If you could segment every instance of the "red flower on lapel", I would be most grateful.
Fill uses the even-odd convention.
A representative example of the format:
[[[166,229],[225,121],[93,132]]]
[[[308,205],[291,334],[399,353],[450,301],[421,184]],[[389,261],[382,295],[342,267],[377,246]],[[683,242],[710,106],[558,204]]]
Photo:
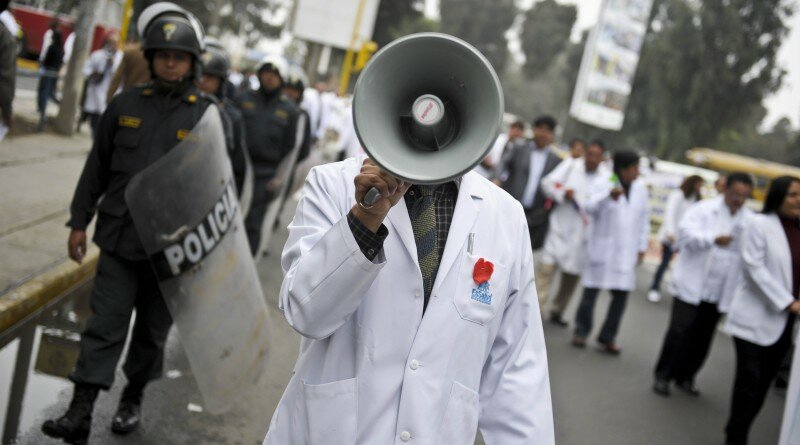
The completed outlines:
[[[493,263],[484,259],[485,258],[480,258],[476,263],[473,270],[473,279],[477,284],[481,284],[488,281],[491,277],[493,273],[494,268]]]

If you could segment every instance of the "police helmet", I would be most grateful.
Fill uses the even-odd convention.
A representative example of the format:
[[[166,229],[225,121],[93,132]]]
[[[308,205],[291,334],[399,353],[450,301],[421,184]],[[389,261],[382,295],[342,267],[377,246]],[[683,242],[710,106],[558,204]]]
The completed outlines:
[[[301,67],[295,66],[291,66],[289,69],[286,81],[285,82],[285,86],[299,91],[301,95],[308,84],[308,79],[304,71]]]
[[[212,37],[205,37],[204,42],[206,50],[210,48],[217,49],[226,54],[228,53],[225,47],[219,39]]]
[[[193,55],[195,59],[199,58],[203,49],[202,40],[197,38],[197,35],[190,21],[186,18],[178,14],[170,13],[168,14],[163,14],[149,23],[146,29],[144,36],[143,48],[145,55],[148,59],[152,59],[153,55],[156,50],[174,50],[187,52]]]
[[[197,36],[198,41],[203,42],[205,33],[202,25],[196,17],[185,9],[171,2],[158,2],[147,7],[141,12],[137,21],[137,30],[139,35],[143,37],[145,36],[149,24],[159,17],[163,15],[169,14],[181,16],[187,19],[191,24],[194,31]]]
[[[202,73],[206,75],[216,76],[222,79],[227,79],[230,68],[230,63],[227,54],[214,47],[207,46],[206,51],[202,54],[200,58]]]
[[[285,59],[279,56],[273,55],[268,55],[259,62],[257,71],[260,73],[266,70],[271,70],[277,72],[281,78],[284,82],[287,78],[288,69],[288,65]]]

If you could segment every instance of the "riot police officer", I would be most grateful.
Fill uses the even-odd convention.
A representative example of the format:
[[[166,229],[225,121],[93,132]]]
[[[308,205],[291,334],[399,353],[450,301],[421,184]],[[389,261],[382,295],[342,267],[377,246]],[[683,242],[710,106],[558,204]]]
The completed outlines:
[[[69,256],[80,263],[86,251],[86,228],[97,211],[98,215],[94,238],[101,251],[91,297],[93,313],[82,336],[80,354],[75,368],[70,377],[75,384],[73,398],[65,414],[41,425],[45,434],[73,443],[85,443],[89,435],[94,402],[100,389],[107,390],[112,386],[116,366],[124,346],[133,309],[138,311],[123,369],[128,380],[112,423],[112,431],[122,434],[133,431],[139,424],[139,411],[145,385],[162,374],[164,345],[172,320],[158,286],[157,281],[130,216],[124,195],[126,187],[132,177],[156,161],[184,138],[201,118],[208,107],[213,107],[213,100],[198,90],[195,83],[202,46],[202,29],[191,14],[175,6],[164,8],[164,4],[155,4],[142,13],[160,7],[167,10],[155,16],[144,26],[144,54],[149,63],[154,82],[122,92],[113,99],[99,121],[97,135],[76,189],[70,210]]]
[[[205,52],[200,56],[202,73],[197,83],[201,91],[216,98],[221,111],[224,123],[227,128],[226,135],[226,143],[231,161],[237,189],[241,197],[247,179],[249,158],[246,147],[243,116],[234,102],[234,86],[227,80],[230,69],[230,64],[228,56],[222,48],[215,42],[210,42],[207,38]],[[247,188],[251,188],[250,183]]]
[[[298,163],[307,157],[313,142],[310,124],[310,118],[308,112],[301,106],[305,89],[308,84],[308,79],[305,73],[300,67],[294,66],[289,68],[288,78],[283,89],[285,96],[291,100],[304,118],[303,140],[299,143],[299,151],[297,159]]]
[[[303,70],[297,66],[291,66],[289,70],[283,90],[284,95],[296,105],[300,114],[298,120],[298,134],[302,137],[302,141],[296,141],[296,146],[298,151],[295,163],[296,168],[292,168],[290,173],[287,177],[288,185],[284,188],[284,192],[281,203],[281,209],[278,214],[282,214],[286,199],[293,189],[293,185],[297,178],[298,173],[304,176],[308,171],[301,168],[297,168],[303,160],[307,158],[310,152],[312,146],[315,142],[311,130],[309,113],[302,106],[304,90],[308,84],[308,79]]]
[[[258,74],[260,85],[258,90],[245,92],[240,98],[239,106],[244,116],[247,146],[254,169],[254,183],[252,203],[245,224],[252,253],[257,254],[260,245],[262,226],[267,207],[277,191],[278,185],[274,179],[281,161],[291,152],[295,145],[297,120],[299,112],[294,104],[281,93],[282,88],[287,75],[287,64],[281,57],[268,56],[259,63]]]

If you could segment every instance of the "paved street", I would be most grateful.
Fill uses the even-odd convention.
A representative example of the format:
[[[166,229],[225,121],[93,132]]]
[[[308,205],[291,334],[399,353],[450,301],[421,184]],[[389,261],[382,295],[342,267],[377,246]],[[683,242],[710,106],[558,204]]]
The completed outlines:
[[[697,382],[703,394],[696,400],[676,391],[670,399],[661,398],[650,391],[651,373],[669,313],[669,301],[653,306],[640,291],[631,297],[620,337],[623,353],[617,358],[606,356],[593,349],[577,350],[569,345],[570,331],[549,324],[545,324],[548,350],[558,443],[570,445],[594,444],[623,445],[722,444],[722,428],[726,417],[733,377],[734,353],[732,342],[726,335],[718,334],[710,357]],[[112,391],[101,396],[95,413],[93,434],[90,443],[99,444],[259,444],[284,387],[290,377],[299,342],[298,335],[291,330],[277,310],[277,293],[280,281],[278,257],[270,254],[258,267],[273,322],[272,358],[263,381],[229,413],[219,416],[190,411],[189,404],[203,405],[175,331],[170,338],[165,368],[173,378],[163,378],[148,389],[144,405],[144,427],[128,437],[113,437],[108,426],[125,378],[121,376]],[[42,419],[64,410],[71,394],[70,385],[65,380],[33,372],[29,380],[21,424],[19,444],[57,444],[38,433]],[[752,444],[774,444],[777,440],[784,397],[773,390],[753,429]],[[639,273],[641,287],[651,276],[651,268],[646,266]],[[280,231],[273,239],[273,249],[283,243],[286,231]],[[600,297],[596,315],[604,314],[608,297]],[[9,357],[0,351],[0,363]],[[572,301],[573,312],[578,301]]]
[[[72,137],[64,137],[47,132],[39,134],[33,133],[10,137],[0,143],[0,208],[0,295],[12,287],[66,258],[66,242],[68,230],[64,225],[68,218],[68,206],[91,143],[86,125],[83,132]],[[30,127],[36,119],[35,97],[36,79],[25,76],[18,76],[14,107],[17,126]],[[49,113],[52,117],[58,112],[57,106],[50,104]]]
[[[624,351],[619,358],[606,356],[591,348],[579,351],[569,345],[571,331],[545,323],[558,444],[594,444],[625,445],[720,444],[733,380],[734,352],[731,338],[718,333],[711,355],[697,382],[703,394],[696,400],[677,392],[668,400],[650,392],[652,370],[668,318],[670,301],[655,305],[647,302],[640,291],[631,296],[619,339]],[[274,335],[269,365],[260,386],[254,388],[231,412],[218,416],[196,411],[203,405],[176,331],[170,337],[165,367],[168,376],[148,387],[144,407],[144,426],[128,437],[113,436],[108,427],[124,382],[122,374],[111,392],[100,395],[95,414],[91,444],[260,444],[275,407],[290,376],[299,344],[299,336],[288,326],[277,308],[277,293],[281,279],[278,255],[287,234],[281,228],[272,239],[272,253],[259,264],[259,273],[271,314]],[[65,138],[48,133],[15,137],[0,143],[0,206],[0,293],[65,258],[67,207],[91,142],[86,134]],[[44,332],[55,327],[45,322],[36,330],[31,363],[19,418],[19,444],[57,444],[38,432],[42,420],[64,410],[72,393],[68,380],[48,374],[42,365]],[[783,405],[783,395],[773,391],[755,425],[751,437],[753,444],[776,444]],[[5,419],[11,374],[19,343],[14,341],[0,351],[0,419]],[[15,104],[19,113],[32,115],[35,83],[26,80]],[[89,311],[84,297],[68,303],[62,311],[73,324],[81,321]],[[639,270],[639,289],[646,288],[653,268],[652,263]],[[606,295],[598,300],[597,317],[603,316],[608,300]],[[290,204],[282,221],[284,226],[294,209]],[[575,296],[570,315],[577,304]]]

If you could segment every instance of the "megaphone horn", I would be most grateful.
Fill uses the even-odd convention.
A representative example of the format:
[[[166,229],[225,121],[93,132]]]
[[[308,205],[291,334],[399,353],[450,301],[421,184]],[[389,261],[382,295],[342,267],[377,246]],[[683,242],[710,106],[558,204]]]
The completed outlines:
[[[494,142],[501,127],[504,108],[502,90],[499,80],[489,61],[475,48],[462,40],[449,35],[437,33],[419,33],[397,39],[376,53],[361,73],[355,87],[353,101],[353,116],[357,137],[374,163],[394,176],[407,182],[426,185],[444,183],[462,175],[473,168],[484,158]],[[372,205],[381,197],[377,189],[371,189],[361,202],[364,206]]]

